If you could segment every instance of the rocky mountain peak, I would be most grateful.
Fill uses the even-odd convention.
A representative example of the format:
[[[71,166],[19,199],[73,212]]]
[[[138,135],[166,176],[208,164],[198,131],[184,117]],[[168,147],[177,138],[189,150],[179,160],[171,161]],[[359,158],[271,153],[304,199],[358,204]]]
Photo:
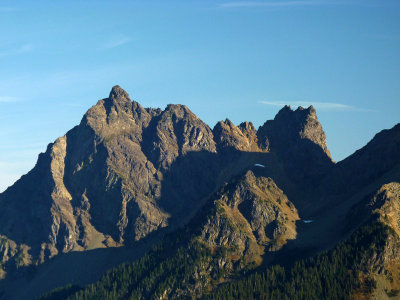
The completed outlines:
[[[287,197],[271,178],[257,177],[252,171],[248,171],[243,175],[234,179],[222,187],[216,196],[212,197],[216,208],[208,216],[201,233],[201,241],[213,248],[222,246],[230,248],[233,257],[245,257],[244,261],[260,264],[263,254],[268,251],[278,251],[288,240],[296,238],[296,222],[299,218],[297,210]]]
[[[277,115],[281,115],[292,112],[293,111],[290,105],[286,105],[280,109]]]
[[[291,149],[295,144],[304,143],[305,140],[319,147],[330,160],[331,156],[326,144],[326,137],[321,125],[318,120],[316,111],[312,105],[307,108],[299,107],[295,110],[292,110],[291,107],[286,105],[278,113],[273,120],[269,120],[262,126],[258,129],[259,140],[263,143],[268,143],[263,147],[269,147],[277,149],[290,147]]]
[[[110,92],[109,97],[101,100],[93,107],[87,113],[94,113],[96,116],[101,118],[106,117],[108,122],[117,119],[121,118],[121,117],[125,119],[129,118],[140,119],[145,112],[144,108],[140,104],[136,102],[131,100],[128,93],[123,89],[117,85],[112,88]]]
[[[310,119],[317,118],[316,110],[312,105],[307,108],[300,106],[294,111],[289,105],[285,105],[277,114],[273,120],[276,121],[284,122],[290,125],[294,129],[298,130],[300,132],[302,128],[306,126]]]
[[[180,104],[168,104],[166,108],[166,111],[178,112],[182,111],[186,111],[186,112],[190,111],[188,107],[184,105]]]
[[[245,133],[251,133],[249,132],[255,133],[256,131],[252,122],[242,122],[239,126],[239,127],[242,131],[243,133],[247,132]]]
[[[197,117],[187,106],[179,104],[168,104],[164,112],[164,115],[172,117],[175,120],[181,119],[192,120],[199,120]]]
[[[214,126],[213,130],[214,138],[217,144],[219,149],[234,149],[242,151],[260,151],[260,150],[257,144],[257,135],[253,125],[251,122],[244,122],[237,126],[228,119],[224,121],[220,121]]]
[[[125,102],[129,100],[130,102],[130,98],[128,93],[118,85],[115,85],[111,90],[108,98],[116,102]]]

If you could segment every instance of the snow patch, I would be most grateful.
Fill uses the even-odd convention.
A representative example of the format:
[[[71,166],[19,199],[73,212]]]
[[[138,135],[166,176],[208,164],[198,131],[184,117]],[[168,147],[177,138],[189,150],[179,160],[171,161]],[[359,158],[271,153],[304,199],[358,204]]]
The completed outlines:
[[[259,167],[265,168],[265,166],[261,164],[254,164],[254,166]]]

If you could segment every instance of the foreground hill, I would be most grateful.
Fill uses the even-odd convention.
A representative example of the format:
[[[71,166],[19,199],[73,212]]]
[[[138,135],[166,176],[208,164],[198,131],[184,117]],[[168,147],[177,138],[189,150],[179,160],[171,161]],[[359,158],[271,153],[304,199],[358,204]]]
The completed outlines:
[[[108,269],[123,262],[137,260],[133,265],[125,265],[106,275],[91,291],[108,293],[114,289],[104,285],[104,279],[113,286],[118,282],[128,289],[117,297],[128,297],[128,290],[136,298],[172,298],[180,296],[199,296],[212,290],[221,291],[220,283],[240,281],[254,271],[270,270],[270,265],[297,260],[323,252],[318,260],[331,255],[326,250],[339,251],[341,259],[349,259],[340,247],[354,248],[360,258],[356,265],[343,263],[343,271],[362,272],[362,276],[344,277],[332,269],[329,274],[336,274],[343,284],[351,283],[345,293],[360,293],[360,279],[379,280],[376,290],[377,295],[388,289],[395,291],[397,287],[396,270],[390,268],[398,251],[396,222],[399,214],[396,197],[400,180],[400,125],[380,133],[367,145],[342,162],[334,164],[326,145],[326,138],[313,107],[293,109],[286,106],[275,117],[256,130],[251,123],[245,122],[237,126],[228,120],[218,122],[212,130],[183,105],[168,105],[165,110],[144,108],[119,87],[115,85],[108,98],[101,100],[85,114],[80,124],[48,146],[46,152],[40,155],[34,168],[0,195],[0,232],[1,286],[4,299],[33,298],[59,286],[74,284],[73,288],[60,290],[69,294],[98,279]],[[368,203],[385,192],[388,200],[371,209]],[[368,246],[374,248],[376,264],[366,263]],[[385,247],[375,246],[381,242],[372,236],[381,231]],[[371,241],[360,244],[356,233],[370,237]],[[94,294],[90,297],[101,298],[106,294]],[[396,282],[390,283],[389,272]],[[367,295],[373,295],[375,289],[370,289]],[[78,292],[88,295],[88,289]],[[292,279],[283,277],[282,283]],[[17,288],[22,285],[26,288],[22,291]],[[304,261],[311,269],[312,263]]]

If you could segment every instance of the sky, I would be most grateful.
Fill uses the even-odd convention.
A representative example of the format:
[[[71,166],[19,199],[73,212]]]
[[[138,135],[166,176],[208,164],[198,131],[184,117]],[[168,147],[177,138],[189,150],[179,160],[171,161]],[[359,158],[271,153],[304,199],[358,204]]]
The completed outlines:
[[[112,87],[118,84],[143,106],[164,108],[169,103],[185,104],[200,118],[212,127],[220,120],[228,118],[236,124],[250,120],[257,127],[275,116],[281,107],[287,104],[293,107],[314,105],[327,137],[327,144],[335,161],[340,161],[365,145],[378,132],[392,127],[400,121],[400,2],[387,0],[239,1],[164,1],[0,1],[0,192],[34,167],[38,154],[46,150],[46,146],[79,123],[84,113],[100,99],[107,97]]]

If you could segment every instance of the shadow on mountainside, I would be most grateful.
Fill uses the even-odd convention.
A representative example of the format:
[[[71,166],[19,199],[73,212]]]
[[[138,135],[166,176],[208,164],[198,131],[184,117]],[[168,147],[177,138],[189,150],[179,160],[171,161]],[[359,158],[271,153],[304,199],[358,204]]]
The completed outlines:
[[[83,251],[75,251],[58,255],[36,267],[31,266],[21,268],[18,276],[14,276],[0,281],[0,299],[34,299],[45,293],[58,287],[64,286],[69,284],[83,286],[95,282],[107,271],[115,266],[125,262],[132,262],[141,257],[153,247],[165,235],[166,230],[162,229],[150,234],[145,238],[128,246],[109,248],[105,248]]]
[[[233,177],[243,174],[249,169],[254,170],[255,174],[259,176],[270,177],[295,205],[300,212],[311,207],[320,206],[324,203],[315,203],[316,195],[324,192],[320,184],[329,173],[334,165],[320,147],[308,140],[301,140],[299,148],[303,149],[299,156],[287,149],[282,155],[278,155],[274,152],[247,152],[229,148],[218,149],[218,153],[213,153],[206,151],[190,152],[183,156],[179,156],[164,175],[161,192],[160,207],[167,212],[171,213],[173,224],[180,223],[173,220],[188,217],[204,204],[204,201],[224,183],[230,181]]]
[[[161,184],[161,197],[159,201],[160,208],[171,214],[170,225],[182,225],[188,222],[204,204],[225,182],[229,182],[232,178],[243,174],[250,169],[262,176],[271,177],[284,191],[289,190],[293,190],[292,196],[294,196],[295,189],[275,155],[271,153],[253,152],[244,152],[231,149],[224,149],[217,154],[205,151],[194,152],[190,152],[183,156],[177,158],[165,175]],[[256,163],[265,166],[263,167],[254,166]]]

